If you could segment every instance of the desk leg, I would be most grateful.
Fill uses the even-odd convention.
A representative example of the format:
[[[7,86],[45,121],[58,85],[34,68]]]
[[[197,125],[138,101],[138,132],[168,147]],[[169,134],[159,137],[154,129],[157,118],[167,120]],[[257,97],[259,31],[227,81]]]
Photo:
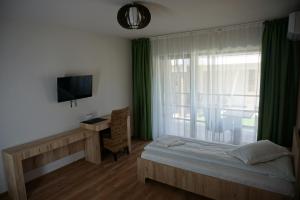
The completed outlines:
[[[101,162],[100,144],[99,139],[99,133],[97,132],[96,131],[94,135],[93,133],[93,136],[87,138],[85,144],[85,157],[86,161],[92,162],[92,163],[96,164],[100,164]]]
[[[8,190],[10,198],[16,200],[25,200],[27,199],[26,190],[23,172],[22,161],[21,157],[12,155],[5,153],[3,153],[4,164],[5,172],[8,184]]]

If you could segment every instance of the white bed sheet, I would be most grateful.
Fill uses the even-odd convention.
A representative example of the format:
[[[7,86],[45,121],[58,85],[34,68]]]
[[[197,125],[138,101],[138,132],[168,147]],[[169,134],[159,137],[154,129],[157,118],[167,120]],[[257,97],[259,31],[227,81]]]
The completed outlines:
[[[231,181],[250,186],[290,196],[294,196],[295,193],[294,188],[294,183],[271,175],[279,172],[271,163],[265,163],[253,166],[246,165],[241,161],[227,154],[226,152],[238,147],[234,145],[221,144],[202,141],[197,141],[184,138],[178,138],[179,140],[184,141],[184,144],[175,146],[167,147],[160,145],[159,142],[153,142],[146,146],[144,151],[141,156],[144,160],[145,159],[173,166],[198,173]],[[170,136],[169,138],[174,138],[174,136]]]

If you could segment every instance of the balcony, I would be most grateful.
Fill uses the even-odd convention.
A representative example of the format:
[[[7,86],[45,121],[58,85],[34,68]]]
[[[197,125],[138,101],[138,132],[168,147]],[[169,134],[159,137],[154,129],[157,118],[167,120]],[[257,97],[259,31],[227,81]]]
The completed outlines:
[[[169,134],[185,137],[195,138],[195,139],[240,145],[250,143],[256,141],[258,116],[258,95],[243,95],[235,94],[237,95],[221,94],[198,94],[193,107],[190,102],[190,93],[177,93],[176,95],[181,98],[180,101],[187,104],[173,104],[170,106],[164,105],[169,112],[166,112],[166,116],[168,121],[167,129]],[[217,104],[208,104],[213,99]],[[184,99],[189,101],[184,101]]]

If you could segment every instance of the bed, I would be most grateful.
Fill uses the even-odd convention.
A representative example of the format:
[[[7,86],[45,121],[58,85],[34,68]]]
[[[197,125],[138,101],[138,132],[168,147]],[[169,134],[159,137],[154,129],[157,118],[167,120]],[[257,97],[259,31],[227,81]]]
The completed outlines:
[[[294,157],[295,180],[292,180],[283,173],[276,171],[275,161],[259,164],[254,166],[245,165],[239,160],[228,155],[227,152],[237,147],[233,145],[220,144],[201,141],[197,141],[181,138],[183,145],[175,145],[171,147],[165,147],[155,141],[146,146],[141,156],[137,161],[138,173],[138,179],[143,183],[147,179],[151,179],[160,182],[210,198],[219,200],[238,199],[275,199],[296,199],[298,191],[297,186],[297,182],[299,182],[299,176],[298,172],[299,166],[299,150],[300,144],[299,131],[294,131],[293,145],[292,149]]]

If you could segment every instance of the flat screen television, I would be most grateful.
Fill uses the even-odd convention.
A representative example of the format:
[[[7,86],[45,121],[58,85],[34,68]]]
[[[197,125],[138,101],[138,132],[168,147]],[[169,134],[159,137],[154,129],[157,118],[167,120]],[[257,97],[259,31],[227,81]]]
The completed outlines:
[[[92,96],[92,75],[88,75],[84,76],[79,76],[59,77],[57,79],[57,96],[58,102],[61,102],[70,101],[83,98],[90,97]]]

